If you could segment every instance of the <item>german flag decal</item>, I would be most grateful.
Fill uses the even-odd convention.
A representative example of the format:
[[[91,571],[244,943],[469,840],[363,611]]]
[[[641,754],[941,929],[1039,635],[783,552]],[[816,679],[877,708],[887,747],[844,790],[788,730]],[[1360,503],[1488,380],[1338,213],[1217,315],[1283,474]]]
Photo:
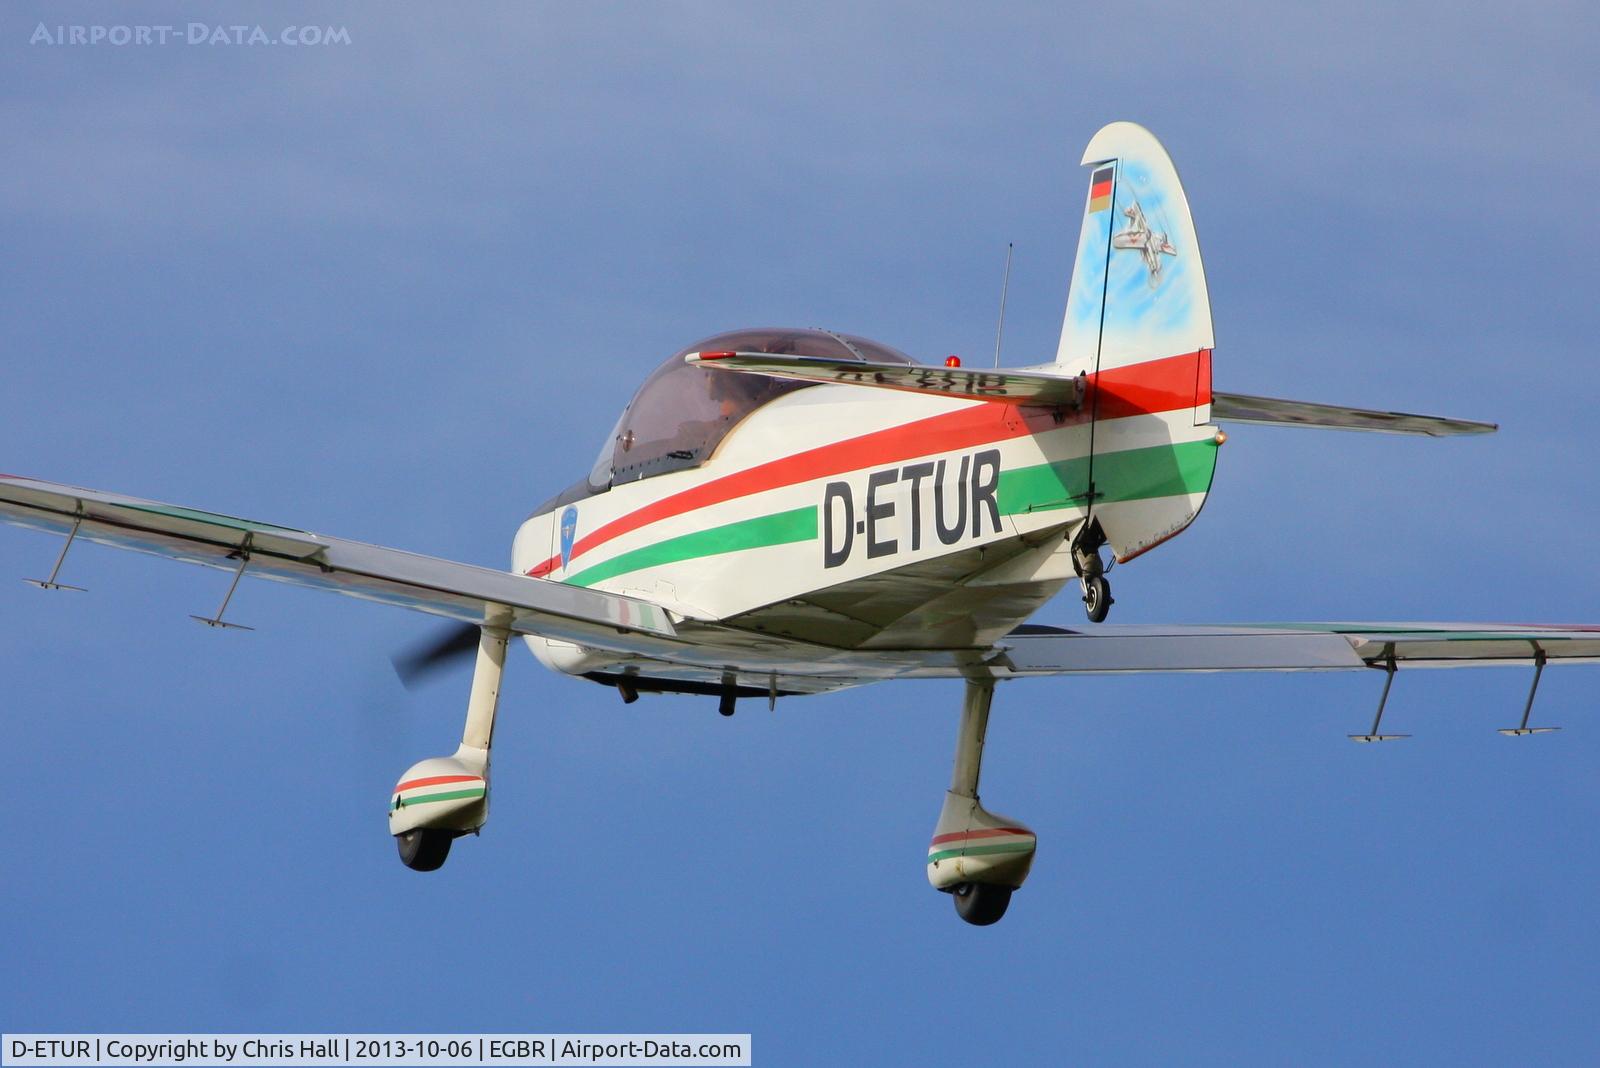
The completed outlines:
[[[1094,213],[1109,209],[1112,202],[1112,183],[1114,168],[1109,166],[1094,172],[1092,177],[1088,213]]]

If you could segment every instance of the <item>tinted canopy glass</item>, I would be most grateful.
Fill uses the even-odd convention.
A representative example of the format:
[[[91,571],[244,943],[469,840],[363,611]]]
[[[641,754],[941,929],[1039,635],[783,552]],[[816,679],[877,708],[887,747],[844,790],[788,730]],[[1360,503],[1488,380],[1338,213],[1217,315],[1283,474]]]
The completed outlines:
[[[879,363],[915,364],[910,357],[896,349],[862,338],[819,329],[766,328],[723,333],[701,340],[670,357],[645,380],[603,446],[589,481],[594,490],[671,471],[696,467],[705,461],[731,429],[757,408],[782,395],[813,385],[757,375],[707,369],[683,362],[691,352],[728,351],[814,356]]]

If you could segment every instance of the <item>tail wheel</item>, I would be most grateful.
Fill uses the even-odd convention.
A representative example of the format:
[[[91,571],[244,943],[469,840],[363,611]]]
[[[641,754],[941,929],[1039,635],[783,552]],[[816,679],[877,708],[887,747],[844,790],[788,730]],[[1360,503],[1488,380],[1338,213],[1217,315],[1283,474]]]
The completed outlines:
[[[1101,574],[1083,578],[1083,600],[1088,619],[1092,622],[1103,622],[1108,615],[1110,607],[1114,602],[1111,596],[1108,582]]]
[[[967,923],[979,926],[991,925],[999,921],[1005,913],[1013,892],[1011,887],[966,883],[955,886],[952,896],[957,913]]]
[[[443,865],[449,853],[453,836],[450,832],[433,829],[417,828],[395,836],[401,861],[408,867],[417,871],[435,871]]]

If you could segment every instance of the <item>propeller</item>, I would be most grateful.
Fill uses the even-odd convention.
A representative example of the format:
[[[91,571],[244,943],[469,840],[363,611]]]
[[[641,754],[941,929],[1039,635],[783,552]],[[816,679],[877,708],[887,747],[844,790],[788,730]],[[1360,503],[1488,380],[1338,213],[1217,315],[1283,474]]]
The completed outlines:
[[[406,689],[412,689],[440,670],[451,666],[454,662],[473,657],[479,644],[480,627],[469,623],[453,623],[437,628],[433,637],[414,644],[390,658],[396,673]]]

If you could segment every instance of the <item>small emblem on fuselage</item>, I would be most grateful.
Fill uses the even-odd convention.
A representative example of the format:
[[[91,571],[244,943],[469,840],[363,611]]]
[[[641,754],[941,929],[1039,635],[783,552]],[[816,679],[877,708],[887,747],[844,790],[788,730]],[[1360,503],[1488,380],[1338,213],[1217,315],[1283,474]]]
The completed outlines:
[[[568,506],[562,514],[560,522],[560,553],[563,570],[569,565],[573,548],[578,518],[578,509],[574,506]]]

